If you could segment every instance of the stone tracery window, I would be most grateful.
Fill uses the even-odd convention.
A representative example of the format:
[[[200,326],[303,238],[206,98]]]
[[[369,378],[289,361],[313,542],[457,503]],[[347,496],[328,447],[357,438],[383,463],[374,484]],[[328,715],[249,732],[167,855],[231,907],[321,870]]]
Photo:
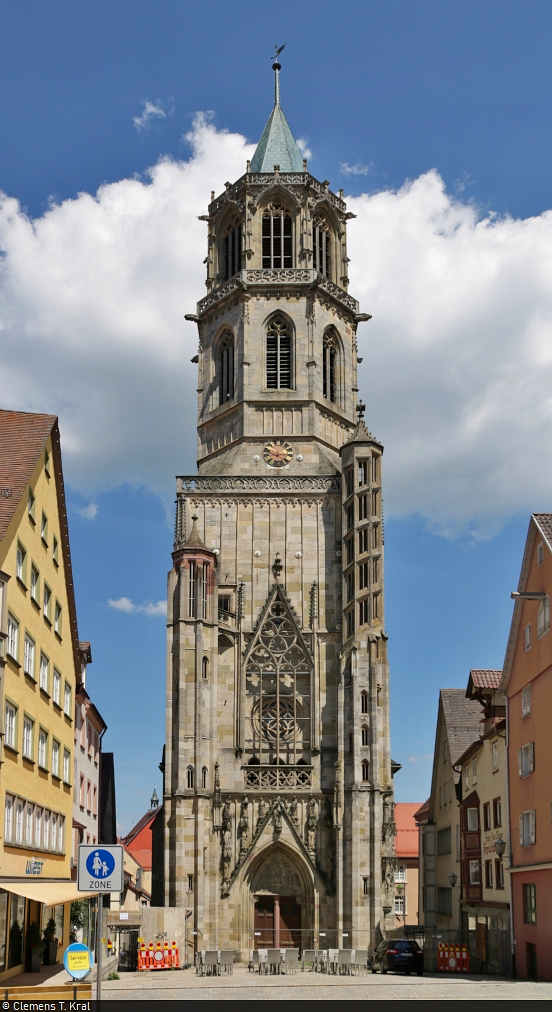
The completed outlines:
[[[292,341],[290,324],[283,318],[278,316],[272,319],[267,327],[266,346],[266,374],[267,389],[290,389],[292,385]]]
[[[246,662],[246,688],[248,711],[248,732],[246,738],[246,750],[254,760],[266,765],[297,765],[301,759],[310,763],[310,685],[312,662],[303,645],[299,634],[283,602],[276,595],[270,606]]]
[[[337,338],[334,331],[330,330],[324,335],[323,344],[323,367],[322,371],[323,389],[323,396],[332,402],[337,402],[337,381],[338,347]]]
[[[226,233],[223,238],[223,268],[222,272],[223,280],[227,280],[232,277],[241,270],[242,264],[242,225],[234,221],[228,225]]]
[[[313,222],[313,266],[318,273],[326,277],[330,277],[331,265],[331,232],[324,218],[317,216]]]
[[[271,203],[263,210],[262,221],[262,263],[263,269],[278,268],[289,268],[293,266],[292,245],[292,218],[282,204]]]
[[[218,366],[219,404],[223,404],[230,400],[234,397],[234,341],[232,331],[225,331],[219,343]]]

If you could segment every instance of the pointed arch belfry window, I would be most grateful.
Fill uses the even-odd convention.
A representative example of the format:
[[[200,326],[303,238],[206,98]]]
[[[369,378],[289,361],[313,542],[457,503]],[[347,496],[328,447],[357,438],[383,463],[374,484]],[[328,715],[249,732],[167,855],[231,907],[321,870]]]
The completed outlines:
[[[219,383],[219,404],[223,404],[234,398],[234,339],[231,331],[225,331],[219,345],[218,365]]]
[[[322,371],[323,389],[323,396],[332,402],[337,402],[337,364],[338,358],[337,341],[334,333],[330,330],[324,335],[323,344],[323,367]]]
[[[223,238],[223,268],[222,272],[223,280],[227,280],[232,277],[241,270],[242,264],[242,225],[233,221],[228,227],[226,233]]]
[[[275,317],[269,324],[267,328],[266,345],[266,353],[267,389],[290,389],[292,385],[292,344],[291,329],[289,324],[283,317]]]
[[[313,222],[313,266],[318,273],[326,277],[330,277],[331,267],[331,233],[329,227],[326,222],[322,217],[316,216]]]
[[[262,265],[264,269],[277,268],[288,268],[293,266],[292,245],[292,219],[286,209],[280,204],[270,204],[263,210],[262,221]]]

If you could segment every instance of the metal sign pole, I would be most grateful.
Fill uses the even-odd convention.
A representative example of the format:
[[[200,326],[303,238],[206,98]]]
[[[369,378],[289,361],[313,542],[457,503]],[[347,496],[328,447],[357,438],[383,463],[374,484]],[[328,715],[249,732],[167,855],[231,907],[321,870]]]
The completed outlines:
[[[103,893],[100,892],[98,896],[98,925],[96,935],[96,967],[97,973],[96,990],[97,1012],[100,1012],[101,990],[102,951],[103,917]]]

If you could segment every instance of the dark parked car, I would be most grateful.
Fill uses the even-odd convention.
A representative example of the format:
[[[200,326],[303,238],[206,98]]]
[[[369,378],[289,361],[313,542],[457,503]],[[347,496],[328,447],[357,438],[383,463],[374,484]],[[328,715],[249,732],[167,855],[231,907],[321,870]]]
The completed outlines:
[[[401,971],[408,975],[413,972],[420,976],[424,974],[424,958],[423,951],[415,941],[408,939],[389,939],[381,942],[372,957],[371,966],[372,973],[376,973],[378,969],[384,974],[389,971]]]

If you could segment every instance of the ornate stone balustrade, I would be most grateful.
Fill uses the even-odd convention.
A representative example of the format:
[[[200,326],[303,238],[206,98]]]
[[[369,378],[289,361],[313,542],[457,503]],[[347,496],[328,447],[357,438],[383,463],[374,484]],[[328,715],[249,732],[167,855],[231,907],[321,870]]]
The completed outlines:
[[[351,296],[328,279],[318,274],[316,270],[311,268],[283,268],[279,269],[256,269],[242,270],[233,278],[216,288],[197,303],[197,311],[200,316],[239,289],[247,289],[249,286],[283,284],[315,285],[353,313],[358,313],[359,307],[358,302]]]
[[[262,476],[199,476],[178,476],[177,481],[177,493],[193,492],[197,493],[206,492],[249,492],[274,491],[280,494],[288,492],[319,492],[332,491],[339,492],[341,488],[341,475],[319,476],[281,476],[276,477]]]
[[[312,785],[312,772],[309,768],[301,767],[276,767],[272,766],[266,767],[259,766],[244,768],[244,787],[251,790],[293,790],[310,789]]]
[[[344,201],[307,172],[296,172],[290,173],[280,172],[279,177],[280,182],[285,186],[307,186],[320,196],[324,196],[336,209],[342,212],[346,212],[346,205]],[[266,187],[274,177],[274,173],[250,173],[243,176],[227,189],[209,205],[209,211],[211,215],[219,212],[227,200],[237,201],[245,186],[259,186]]]

